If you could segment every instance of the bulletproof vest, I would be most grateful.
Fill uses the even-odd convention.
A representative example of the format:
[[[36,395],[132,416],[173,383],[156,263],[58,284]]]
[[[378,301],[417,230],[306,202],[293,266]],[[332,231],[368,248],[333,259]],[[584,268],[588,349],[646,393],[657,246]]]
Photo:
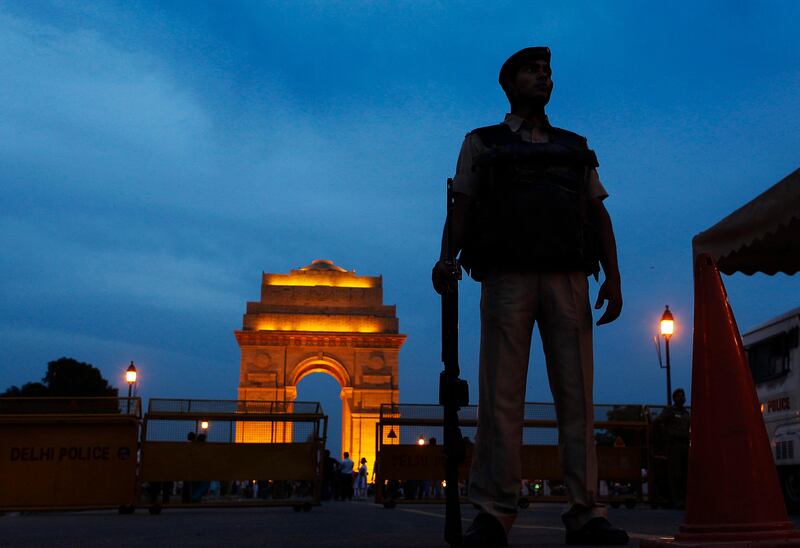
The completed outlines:
[[[487,149],[474,159],[472,168],[478,175],[479,183],[470,214],[469,231],[461,256],[461,262],[473,278],[480,281],[488,269],[531,271],[582,271],[597,275],[599,252],[597,233],[589,223],[586,169],[598,167],[596,156],[587,146],[585,138],[566,130],[550,128],[550,143],[532,143],[524,141],[505,124],[500,124],[474,130]]]

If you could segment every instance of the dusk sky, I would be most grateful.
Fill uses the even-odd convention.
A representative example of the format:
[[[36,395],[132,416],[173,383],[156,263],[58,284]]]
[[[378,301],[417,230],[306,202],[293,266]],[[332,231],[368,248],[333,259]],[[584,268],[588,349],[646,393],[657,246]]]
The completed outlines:
[[[232,331],[240,329],[246,302],[259,300],[261,272],[287,272],[321,257],[362,275],[383,275],[385,304],[396,304],[401,332],[409,336],[400,356],[400,397],[403,402],[435,402],[439,364],[439,299],[430,286],[430,268],[437,257],[444,212],[445,179],[453,174],[459,146],[467,130],[501,121],[508,104],[496,80],[499,67],[511,53],[530,45],[550,45],[555,87],[548,111],[552,124],[584,134],[597,154],[618,241],[625,305],[621,319],[595,331],[597,402],[664,403],[666,388],[651,340],[665,303],[674,311],[678,331],[673,339],[673,386],[690,387],[692,296],[691,239],[800,166],[800,3],[796,2],[287,2],[0,2],[0,297],[0,389],[42,379],[48,361],[67,356],[94,364],[121,389],[126,364],[137,362],[142,396],[236,399],[240,353]],[[800,304],[800,279],[781,274],[725,277],[730,300],[742,331]],[[461,365],[477,397],[478,283],[462,282]],[[339,390],[332,378],[314,375],[300,382],[298,400],[320,400],[333,417],[340,413]],[[529,401],[551,401],[537,334],[526,393]]]

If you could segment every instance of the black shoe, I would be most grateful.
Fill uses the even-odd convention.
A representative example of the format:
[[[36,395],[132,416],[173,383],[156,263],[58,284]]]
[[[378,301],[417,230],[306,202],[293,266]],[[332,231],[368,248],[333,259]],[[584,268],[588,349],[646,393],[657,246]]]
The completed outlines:
[[[499,521],[491,515],[485,512],[480,512],[474,519],[472,524],[467,530],[462,543],[462,548],[493,548],[504,547],[508,545],[505,529]]]
[[[627,533],[622,529],[614,527],[606,518],[601,517],[597,517],[590,520],[580,528],[576,530],[566,532],[565,544],[569,545],[627,545],[629,541]]]

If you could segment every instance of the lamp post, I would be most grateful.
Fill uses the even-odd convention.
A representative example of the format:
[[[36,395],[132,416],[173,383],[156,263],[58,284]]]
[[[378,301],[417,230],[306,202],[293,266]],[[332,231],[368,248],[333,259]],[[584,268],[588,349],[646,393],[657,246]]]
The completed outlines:
[[[667,389],[667,401],[668,405],[672,405],[671,372],[669,341],[674,332],[674,318],[667,304],[662,315],[660,323],[660,334],[665,338],[665,353]]]
[[[130,399],[132,396],[132,390],[133,386],[136,382],[137,378],[137,371],[133,361],[132,360],[126,371],[125,376],[126,381],[128,384],[128,400],[127,404],[128,412],[130,412]]]

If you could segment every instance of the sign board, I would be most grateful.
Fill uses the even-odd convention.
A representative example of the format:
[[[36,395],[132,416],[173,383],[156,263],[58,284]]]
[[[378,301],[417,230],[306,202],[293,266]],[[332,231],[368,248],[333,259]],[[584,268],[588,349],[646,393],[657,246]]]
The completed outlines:
[[[385,445],[381,447],[379,458],[380,477],[385,479],[406,480],[439,480],[444,478],[445,460],[443,445],[434,446],[428,445],[423,446],[409,445]],[[467,455],[465,461],[459,468],[459,478],[465,479],[467,477],[472,454],[472,446],[467,446]]]
[[[136,456],[139,425],[136,417],[89,417],[71,416],[0,417],[0,510],[47,509],[82,507],[111,507],[133,505],[136,499]]]

